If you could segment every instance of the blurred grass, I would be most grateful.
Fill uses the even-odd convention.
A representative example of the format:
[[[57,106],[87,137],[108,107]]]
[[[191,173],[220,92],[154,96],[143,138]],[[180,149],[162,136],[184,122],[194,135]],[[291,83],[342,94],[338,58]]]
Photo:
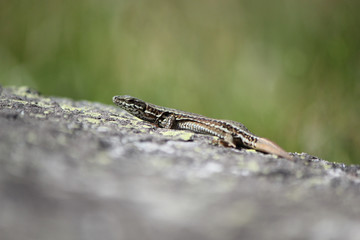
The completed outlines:
[[[126,0],[122,1],[68,0],[1,0],[0,5],[0,85],[27,85],[38,89],[45,95],[55,95],[110,103],[113,95],[126,94],[133,95],[157,104],[190,111],[217,118],[230,119],[242,122],[258,135],[272,139],[289,151],[306,152],[332,161],[360,164],[360,13],[360,2],[350,0],[340,1],[326,0],[304,1],[253,1],[247,0],[203,1]]]

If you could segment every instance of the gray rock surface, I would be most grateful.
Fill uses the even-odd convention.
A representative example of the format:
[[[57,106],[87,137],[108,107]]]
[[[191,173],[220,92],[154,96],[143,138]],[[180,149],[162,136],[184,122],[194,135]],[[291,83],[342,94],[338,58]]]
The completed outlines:
[[[212,144],[213,137],[182,131],[159,129],[130,115],[118,108],[97,103],[42,96],[27,87],[0,87],[0,240],[91,239],[134,239],[180,239],[300,239],[360,239],[360,167],[328,162],[306,154],[294,154],[299,158],[294,162],[250,150],[219,147]]]

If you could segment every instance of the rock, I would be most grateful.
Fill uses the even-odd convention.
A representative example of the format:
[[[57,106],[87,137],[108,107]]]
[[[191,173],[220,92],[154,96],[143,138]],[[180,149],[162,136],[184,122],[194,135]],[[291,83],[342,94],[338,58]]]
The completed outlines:
[[[83,101],[41,96],[38,92],[25,87],[0,87],[0,235],[2,240],[42,239],[180,239],[205,239],[209,240],[226,239],[360,239],[360,167],[328,162],[304,153],[296,154],[297,160],[293,162],[251,150],[226,148],[212,145],[213,137],[184,131],[159,129],[126,113],[117,107]]]

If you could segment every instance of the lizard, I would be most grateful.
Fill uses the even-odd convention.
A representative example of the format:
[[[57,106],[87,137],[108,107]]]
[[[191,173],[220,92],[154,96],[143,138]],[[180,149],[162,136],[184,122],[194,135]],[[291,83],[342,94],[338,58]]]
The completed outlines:
[[[218,137],[220,140],[221,145],[234,148],[243,147],[279,156],[293,161],[293,156],[292,156],[278,145],[266,138],[259,137],[252,133],[240,122],[210,118],[197,114],[155,105],[134,97],[126,95],[114,96],[113,99],[114,104],[125,110],[129,113],[138,118],[151,123],[157,127],[178,130],[188,130],[197,133],[212,135]]]

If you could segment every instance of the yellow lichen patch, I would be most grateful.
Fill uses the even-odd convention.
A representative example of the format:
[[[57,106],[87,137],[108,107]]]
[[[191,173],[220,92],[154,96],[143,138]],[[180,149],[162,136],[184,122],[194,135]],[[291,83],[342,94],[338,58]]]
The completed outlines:
[[[305,182],[304,182],[309,188],[324,185],[327,183],[328,179],[325,179],[319,176],[320,177],[314,177],[309,179]]]
[[[249,161],[251,162],[244,161],[244,160],[243,156],[241,159],[239,159],[238,165],[240,169],[245,169],[251,172],[259,172],[260,168],[259,164],[253,161]]]
[[[92,112],[86,112],[85,115],[93,118],[101,118],[102,115],[100,113]]]
[[[83,111],[86,109],[82,108],[76,107],[66,104],[61,104],[60,106],[63,110],[72,111],[77,111],[75,110],[79,111]]]
[[[248,164],[246,164],[247,169],[253,172],[258,172],[260,170],[260,166],[255,161],[252,161],[248,162]]]
[[[28,101],[21,100],[13,99],[11,101],[24,104],[28,104]]]
[[[105,152],[101,152],[103,153],[99,153],[97,157],[97,162],[102,165],[107,165],[111,163],[112,162],[111,160]]]
[[[326,163],[322,164],[322,165],[325,171],[326,170],[331,169],[333,167],[332,164]]]
[[[238,165],[239,169],[246,170],[250,172],[255,172],[253,173],[259,172],[261,168],[260,167],[258,163],[254,161],[245,161],[245,160],[244,156],[240,155],[238,161]]]
[[[30,103],[35,104],[40,107],[49,107],[51,102],[51,99],[47,98],[44,98],[37,102],[32,102]]]
[[[194,148],[193,149],[194,152],[203,153],[204,151],[205,150],[201,147],[198,146]],[[216,154],[214,156],[213,154],[214,160],[219,160],[220,158],[221,160],[220,155]]]
[[[26,105],[24,104],[29,104],[37,106],[43,108],[49,107],[50,105],[51,100],[47,98],[43,99],[41,99],[37,98],[39,99],[29,101],[16,99],[11,99],[12,102],[20,103]]]
[[[30,97],[35,98],[40,96],[36,93],[32,93],[29,88],[30,87],[25,86],[17,87],[13,86],[15,87],[10,87],[15,95]]]
[[[102,122],[102,120],[100,119],[98,119],[87,117],[86,116],[83,120],[91,123],[98,124]]]
[[[252,149],[245,149],[246,152],[258,152],[256,150]]]
[[[30,116],[32,116],[38,119],[46,119],[47,116],[42,114],[34,114],[30,113]]]
[[[165,136],[169,136],[186,141],[190,141],[194,135],[194,133],[186,131],[172,130],[168,130],[170,131],[162,132],[161,135]]]
[[[143,127],[143,128],[147,129],[151,129],[153,127],[151,126],[145,125],[141,127]]]
[[[120,108],[111,107],[107,109],[109,110],[108,111],[111,113],[119,115],[124,115],[125,111],[120,109]]]

